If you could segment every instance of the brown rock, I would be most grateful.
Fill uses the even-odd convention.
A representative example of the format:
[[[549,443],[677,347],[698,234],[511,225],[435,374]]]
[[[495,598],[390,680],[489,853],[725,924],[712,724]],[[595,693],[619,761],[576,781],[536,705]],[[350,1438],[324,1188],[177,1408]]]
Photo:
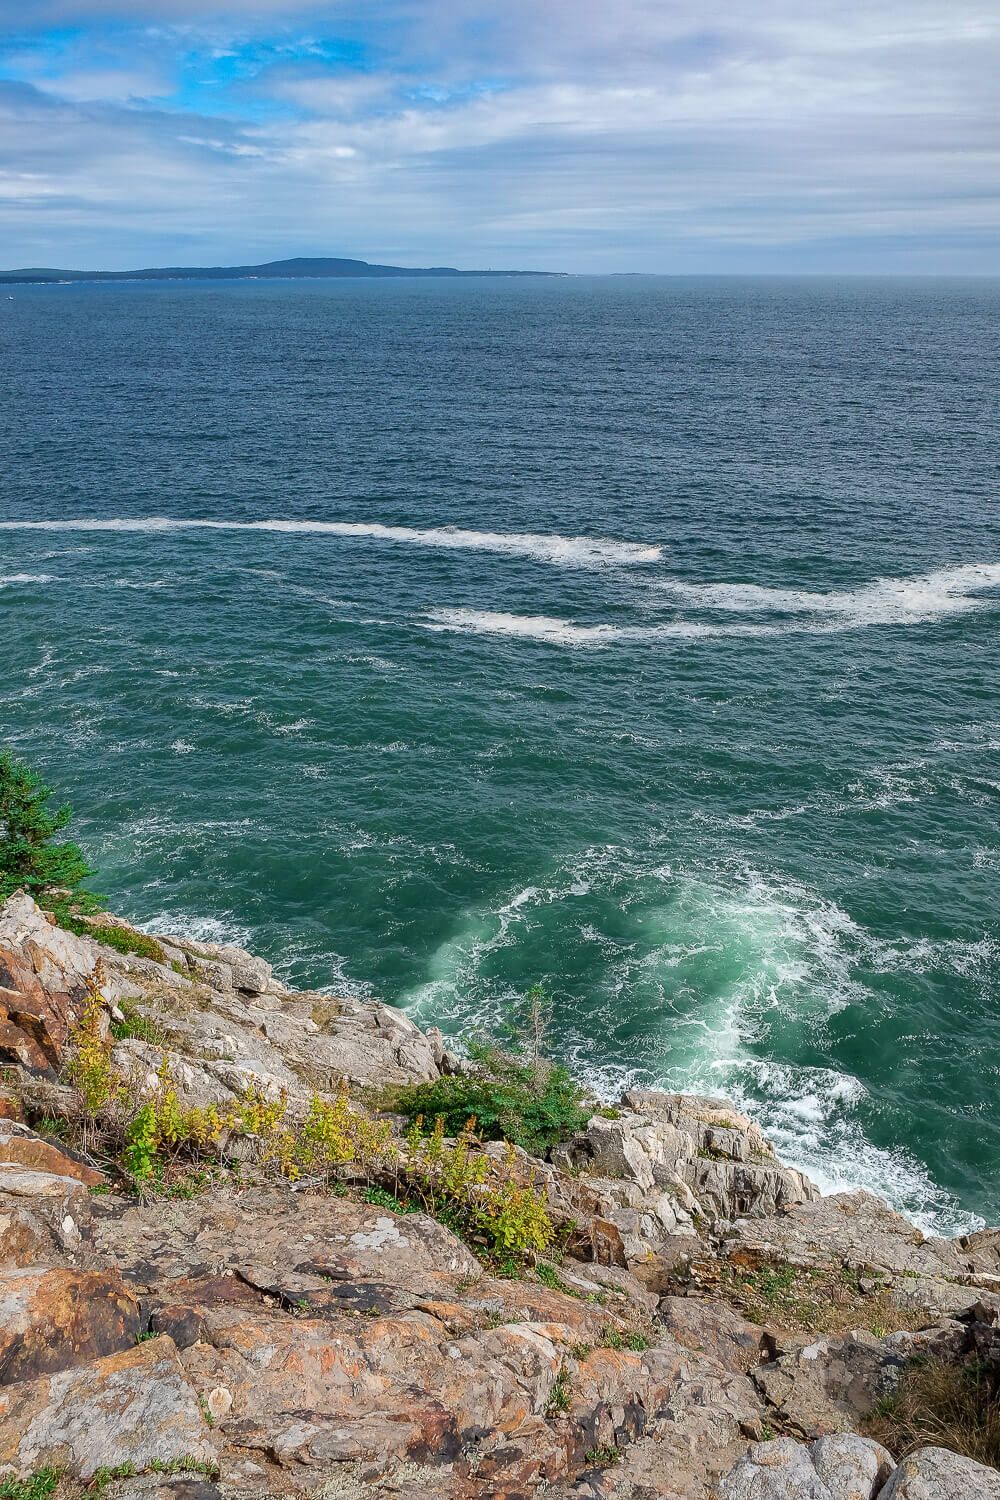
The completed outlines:
[[[44,1220],[25,1208],[15,1205],[8,1195],[2,1195],[0,1206],[0,1266],[30,1266],[45,1262],[51,1263],[60,1260],[60,1253],[54,1236]]]
[[[33,900],[24,894],[11,897],[0,909],[0,1060],[18,1064],[32,1072],[56,1076],[70,1029],[78,1020],[95,971],[96,951],[94,944],[50,924]]]
[[[686,1348],[707,1355],[724,1368],[737,1373],[747,1373],[760,1365],[763,1359],[772,1357],[774,1350],[773,1344],[763,1328],[746,1320],[725,1304],[684,1297],[664,1297],[660,1304],[660,1320],[673,1337]]]
[[[78,1180],[47,1172],[35,1171],[20,1166],[0,1164],[0,1265],[5,1261],[20,1265],[61,1261],[78,1253],[90,1238],[92,1222],[92,1206],[89,1192]]]
[[[97,1203],[96,1248],[118,1262],[129,1279],[150,1287],[167,1275],[173,1278],[256,1267],[264,1279],[277,1270],[325,1277],[331,1281],[378,1282],[397,1286],[422,1296],[443,1295],[461,1279],[482,1275],[481,1263],[451,1232],[424,1214],[397,1215],[344,1197],[278,1188],[237,1193],[215,1192],[208,1198],[173,1204],[166,1213],[160,1205],[130,1207],[123,1213],[108,1213]]]
[[[217,1456],[193,1391],[182,1374],[174,1345],[164,1337],[79,1367],[0,1388],[0,1470],[22,1478],[43,1467],[65,1468],[70,1476],[88,1479],[100,1467],[129,1463],[142,1472],[153,1462],[188,1457],[213,1463]]]
[[[24,1167],[33,1171],[44,1172],[67,1178],[73,1178],[89,1187],[103,1184],[107,1180],[104,1174],[34,1134],[6,1134],[0,1131],[0,1164]]]
[[[133,1346],[140,1327],[139,1303],[125,1290],[118,1271],[83,1272],[64,1269],[38,1270],[21,1268],[0,1270],[0,1384],[5,1385],[70,1368]]]

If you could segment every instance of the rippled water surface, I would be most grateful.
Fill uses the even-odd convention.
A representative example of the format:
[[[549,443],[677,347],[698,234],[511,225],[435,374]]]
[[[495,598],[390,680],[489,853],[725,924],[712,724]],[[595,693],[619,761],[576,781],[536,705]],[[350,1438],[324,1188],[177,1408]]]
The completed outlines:
[[[610,280],[497,283],[314,283],[36,288],[0,302],[0,736],[44,769],[77,806],[77,827],[114,907],[148,925],[248,942],[295,982],[375,993],[459,1034],[501,1025],[515,993],[541,979],[555,995],[557,1048],[607,1091],[632,1078],[727,1093],[761,1118],[787,1156],[827,1185],[867,1185],[939,1229],[999,1218],[1000,542],[997,523],[1000,287],[992,284]]]

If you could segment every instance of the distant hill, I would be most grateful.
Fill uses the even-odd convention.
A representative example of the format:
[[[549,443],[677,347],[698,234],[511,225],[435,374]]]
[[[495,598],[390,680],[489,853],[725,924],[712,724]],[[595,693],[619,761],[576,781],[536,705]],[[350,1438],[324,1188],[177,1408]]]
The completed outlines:
[[[395,277],[543,276],[564,274],[556,272],[522,271],[464,271],[449,267],[414,268],[375,264],[360,260],[335,257],[297,257],[256,265],[218,267],[167,267],[120,271],[87,271],[44,268],[24,268],[0,273],[0,284],[28,283],[32,284],[145,280],[262,279],[390,278]]]

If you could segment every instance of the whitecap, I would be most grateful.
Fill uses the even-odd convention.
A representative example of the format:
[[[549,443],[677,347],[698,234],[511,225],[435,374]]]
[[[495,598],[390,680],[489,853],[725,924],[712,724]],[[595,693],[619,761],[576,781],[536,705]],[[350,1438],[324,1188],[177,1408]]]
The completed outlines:
[[[230,917],[203,916],[195,917],[183,912],[169,911],[164,910],[142,920],[140,924],[142,930],[161,937],[177,936],[199,942],[228,945],[249,949],[253,939],[253,930]]]

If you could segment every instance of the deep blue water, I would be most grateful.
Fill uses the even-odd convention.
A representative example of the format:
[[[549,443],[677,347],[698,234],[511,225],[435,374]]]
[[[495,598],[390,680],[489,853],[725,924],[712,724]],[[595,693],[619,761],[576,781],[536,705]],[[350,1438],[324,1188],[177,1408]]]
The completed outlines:
[[[76,829],[115,908],[162,930],[185,926],[249,943],[295,981],[374,993],[463,1034],[500,1025],[519,991],[541,979],[555,996],[554,1046],[607,1091],[634,1077],[726,1093],[758,1115],[785,1154],[829,1185],[867,1185],[939,1228],[999,1217],[1000,541],[997,525],[1000,283],[638,279],[521,282],[257,283],[36,288],[0,300],[0,737],[41,767],[77,807]]]

